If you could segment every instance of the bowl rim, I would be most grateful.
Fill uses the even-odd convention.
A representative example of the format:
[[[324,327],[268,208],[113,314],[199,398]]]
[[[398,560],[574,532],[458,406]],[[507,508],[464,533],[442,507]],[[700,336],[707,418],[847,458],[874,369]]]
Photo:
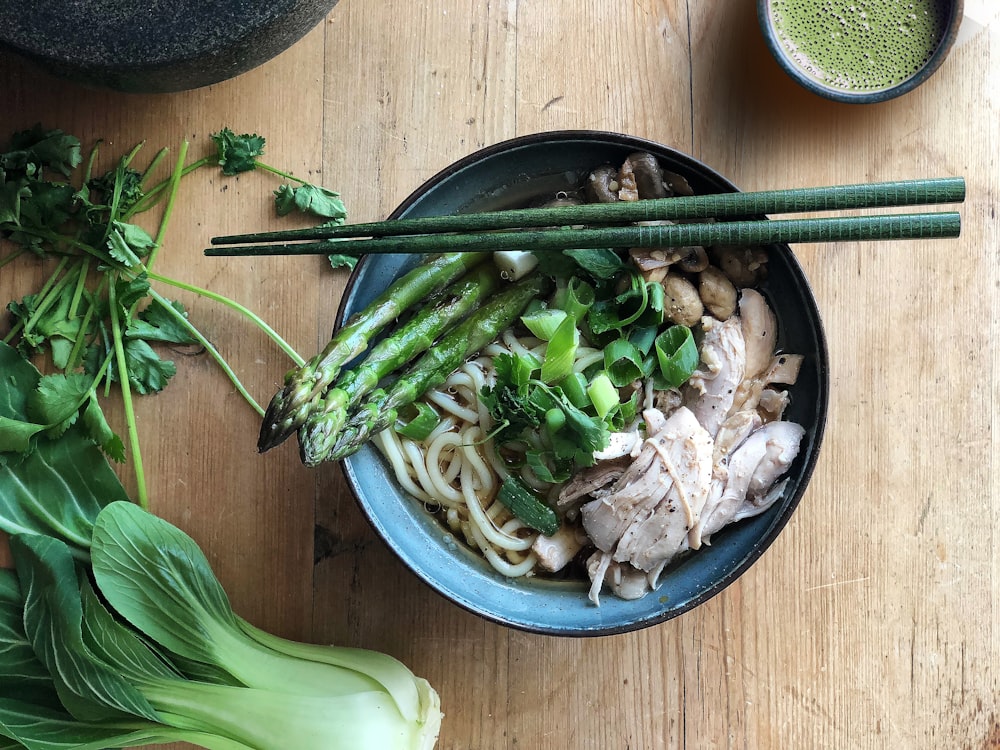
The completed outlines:
[[[360,482],[350,456],[338,462],[358,507],[378,536],[400,562],[438,596],[483,619],[524,632],[542,635],[570,637],[599,637],[625,634],[657,625],[686,613],[718,595],[751,568],[771,546],[792,517],[807,489],[817,463],[826,428],[829,405],[829,357],[824,326],[808,279],[790,247],[784,243],[774,243],[785,251],[789,268],[810,306],[810,313],[815,323],[817,358],[816,422],[808,428],[812,436],[810,450],[798,474],[796,491],[762,535],[756,538],[751,548],[740,561],[710,585],[678,606],[665,607],[658,615],[623,624],[581,628],[553,627],[525,621],[482,608],[463,598],[441,590],[435,579],[404,555],[389,537],[389,533],[359,493]],[[668,153],[675,162],[689,166],[732,191],[739,190],[731,181],[700,160],[671,146],[641,137],[605,130],[574,129],[542,131],[506,139],[476,150],[448,165],[424,181],[395,208],[388,218],[400,218],[427,193],[459,172],[482,161],[511,150],[557,142],[562,143],[573,141],[596,142],[622,149],[651,150],[660,154]],[[371,262],[378,262],[377,256],[366,256],[359,261],[348,280],[337,310],[335,326],[339,327],[344,320],[360,276]],[[654,596],[655,590],[646,596]]]

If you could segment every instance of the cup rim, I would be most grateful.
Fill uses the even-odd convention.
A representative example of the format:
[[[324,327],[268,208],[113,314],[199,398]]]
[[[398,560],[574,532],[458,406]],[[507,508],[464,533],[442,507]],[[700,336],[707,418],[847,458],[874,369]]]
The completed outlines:
[[[917,88],[937,71],[948,55],[955,42],[964,14],[964,0],[950,0],[950,9],[945,32],[937,47],[920,69],[904,81],[881,89],[861,92],[854,92],[824,85],[814,77],[804,72],[802,68],[790,59],[776,33],[771,14],[772,0],[757,0],[758,21],[765,41],[771,54],[782,68],[796,83],[815,94],[834,101],[858,104],[878,103],[899,97]]]

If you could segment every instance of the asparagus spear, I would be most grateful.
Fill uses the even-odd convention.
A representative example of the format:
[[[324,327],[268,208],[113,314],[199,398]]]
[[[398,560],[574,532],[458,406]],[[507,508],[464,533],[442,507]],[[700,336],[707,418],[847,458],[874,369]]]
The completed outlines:
[[[332,448],[333,442],[347,419],[348,411],[357,401],[375,388],[382,379],[431,347],[436,339],[451,326],[465,317],[497,289],[500,275],[491,263],[477,267],[446,289],[442,298],[437,304],[427,306],[397,331],[377,344],[358,366],[343,372],[335,384],[328,390],[300,428],[298,435],[302,462],[308,466],[315,466]]]
[[[399,278],[367,307],[352,317],[338,330],[324,349],[306,364],[286,374],[283,388],[275,394],[264,414],[258,440],[258,450],[263,453],[281,443],[301,425],[325,390],[338,376],[343,365],[365,350],[370,340],[408,308],[421,301],[488,257],[489,253],[446,253],[436,257]]]
[[[449,332],[434,346],[425,352],[388,390],[379,389],[371,393],[350,419],[335,441],[333,449],[323,460],[341,459],[357,451],[371,436],[393,424],[400,408],[413,402],[425,392],[443,382],[467,358],[477,352],[494,339],[518,317],[530,301],[548,290],[551,281],[545,276],[533,275],[513,284]]]

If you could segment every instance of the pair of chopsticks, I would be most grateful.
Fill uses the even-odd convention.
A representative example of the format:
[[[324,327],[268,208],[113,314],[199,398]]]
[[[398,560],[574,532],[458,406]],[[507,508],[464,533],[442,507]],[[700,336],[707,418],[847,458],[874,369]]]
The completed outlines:
[[[543,208],[532,208],[386,221],[214,237],[205,255],[224,256],[363,254],[511,250],[537,251],[613,247],[668,247],[952,238],[960,235],[961,218],[958,212],[906,213],[795,219],[747,219],[759,215],[961,203],[965,197],[965,180],[959,177],[752,192],[740,192]],[[635,222],[678,221],[672,224],[635,224]]]

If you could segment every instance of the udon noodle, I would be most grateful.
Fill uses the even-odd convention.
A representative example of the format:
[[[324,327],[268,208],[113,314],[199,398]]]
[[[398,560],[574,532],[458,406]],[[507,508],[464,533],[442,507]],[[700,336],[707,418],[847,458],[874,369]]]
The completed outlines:
[[[390,428],[376,436],[376,444],[388,461],[401,487],[424,504],[428,511],[438,516],[450,530],[483,555],[498,572],[511,578],[535,573],[537,558],[530,548],[539,534],[516,517],[497,498],[498,487],[512,468],[495,450],[490,434],[493,424],[491,415],[478,397],[483,387],[493,383],[492,358],[501,353],[530,353],[542,360],[547,343],[532,337],[519,337],[509,328],[500,339],[452,374],[444,384],[424,395],[423,400],[435,407],[442,415],[442,421],[424,441],[417,441],[401,436]],[[539,480],[528,466],[516,470],[521,479],[534,490],[545,495],[553,493],[559,486]],[[601,350],[580,346],[574,369],[581,371],[603,356]]]

